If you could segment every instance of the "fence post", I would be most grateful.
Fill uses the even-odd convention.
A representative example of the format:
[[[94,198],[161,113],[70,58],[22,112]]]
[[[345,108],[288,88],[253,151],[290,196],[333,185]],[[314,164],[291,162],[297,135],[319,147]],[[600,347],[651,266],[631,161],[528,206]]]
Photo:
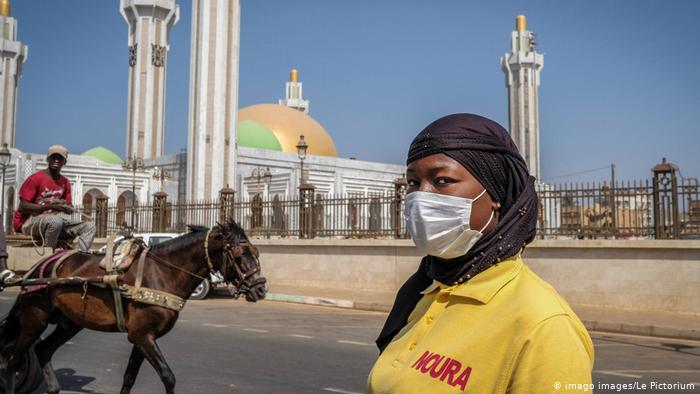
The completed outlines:
[[[403,178],[396,178],[394,181],[394,212],[393,219],[394,219],[392,224],[395,238],[404,238],[404,233],[402,232],[403,214],[403,210],[402,208],[407,186],[407,182],[406,178],[402,177]]]
[[[300,194],[299,205],[299,239],[308,238],[314,238],[315,236],[313,214],[314,198],[315,186],[311,184],[305,183],[299,187]]]
[[[229,220],[234,218],[234,209],[235,191],[227,186],[219,190],[219,222],[224,223]]]
[[[665,239],[669,238],[678,239],[680,235],[679,208],[678,207],[678,187],[676,173],[678,170],[678,166],[668,162],[663,158],[662,163],[658,164],[652,168],[653,175],[654,205],[654,221],[655,237],[658,239]]]
[[[166,220],[165,220],[167,200],[167,193],[160,191],[153,194],[153,214],[152,227],[155,232],[164,232],[165,228]]]
[[[108,212],[108,203],[109,197],[105,195],[99,195],[96,199],[95,215],[96,235],[98,237],[106,237],[107,232]]]

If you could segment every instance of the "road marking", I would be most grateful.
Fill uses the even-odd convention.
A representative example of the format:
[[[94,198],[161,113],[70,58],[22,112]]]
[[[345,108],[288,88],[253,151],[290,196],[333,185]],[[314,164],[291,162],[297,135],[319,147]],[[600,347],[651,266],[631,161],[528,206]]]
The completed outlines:
[[[71,341],[67,341],[66,343],[65,341],[65,344],[70,345],[75,345],[75,343]]]
[[[326,391],[344,394],[363,394],[359,392],[350,391],[334,388],[323,388],[324,391]]]
[[[203,326],[208,326],[212,327],[221,328],[227,327],[227,325],[218,324],[208,323],[203,323]]]
[[[312,339],[314,338],[311,336],[299,334],[289,334],[288,336],[297,338]]]
[[[616,372],[629,373],[682,373],[680,374],[687,373],[700,373],[700,370],[615,370]]]
[[[601,374],[617,376],[624,377],[634,378],[638,379],[642,377],[642,375],[629,374],[615,371],[595,371],[593,372],[597,372]]]
[[[338,340],[337,343],[349,344],[353,345],[366,346],[372,346],[372,344],[363,342],[352,341],[346,340]]]
[[[266,330],[252,328],[245,328],[242,330],[251,332],[266,333],[270,331]]]

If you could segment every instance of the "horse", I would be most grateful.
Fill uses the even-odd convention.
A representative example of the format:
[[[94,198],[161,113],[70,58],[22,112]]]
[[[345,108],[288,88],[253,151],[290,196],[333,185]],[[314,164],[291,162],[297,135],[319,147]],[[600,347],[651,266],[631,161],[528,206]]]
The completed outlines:
[[[15,393],[15,374],[21,375],[31,357],[38,358],[50,393],[56,393],[61,389],[51,367],[50,360],[55,351],[84,328],[105,332],[118,332],[120,328],[111,287],[86,283],[50,286],[38,291],[28,292],[23,289],[4,321],[0,322],[0,368],[4,367],[4,382],[6,393]],[[258,250],[252,245],[239,225],[232,220],[209,229],[190,225],[191,232],[140,252],[146,254],[143,264],[132,264],[118,279],[119,285],[133,286],[140,275],[144,287],[185,300],[212,270],[218,270],[250,303],[264,298],[267,291],[266,281],[260,270]],[[165,335],[173,328],[180,313],[172,308],[140,302],[122,297],[123,327],[132,346],[120,393],[125,394],[131,391],[142,363],[145,358],[157,372],[167,393],[173,393],[176,380],[155,340]],[[56,270],[57,278],[77,277],[88,278],[106,274],[98,265],[101,255],[78,252],[67,257]],[[56,328],[43,340],[39,337],[51,322]],[[24,390],[32,391],[37,387],[29,387]]]

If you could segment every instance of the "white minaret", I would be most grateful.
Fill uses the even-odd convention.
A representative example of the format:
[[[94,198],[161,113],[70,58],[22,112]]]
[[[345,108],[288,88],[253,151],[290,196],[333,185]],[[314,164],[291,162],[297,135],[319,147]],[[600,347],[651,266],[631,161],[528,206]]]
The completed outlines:
[[[286,98],[282,100],[279,100],[279,104],[302,111],[307,115],[309,111],[309,101],[304,99],[303,98],[303,90],[302,83],[298,81],[298,69],[292,69],[290,73],[290,80],[286,84]]]
[[[539,180],[540,176],[539,131],[539,111],[538,96],[540,81],[540,72],[543,66],[543,55],[535,52],[535,34],[526,30],[526,19],[524,15],[518,15],[516,19],[516,31],[511,32],[511,51],[501,58],[501,65],[506,77],[506,86],[508,90],[509,108],[509,125],[511,136],[525,160],[531,174]]]
[[[216,198],[220,190],[228,185],[231,189],[235,185],[236,147],[236,133],[238,102],[238,80],[240,20],[240,0],[192,0],[192,15],[190,77],[189,122],[187,161],[187,199],[194,200]]]
[[[2,0],[0,3],[0,80],[0,127],[2,127],[0,143],[7,143],[9,147],[16,147],[16,117],[18,84],[22,69],[22,65],[27,58],[28,52],[27,46],[16,40],[17,34],[17,20],[10,16],[10,0]]]
[[[120,12],[129,25],[128,43],[129,47],[129,64],[126,156],[127,160],[134,156],[145,159],[152,159],[163,155],[167,57],[170,30],[179,19],[179,7],[174,0],[120,0]]]

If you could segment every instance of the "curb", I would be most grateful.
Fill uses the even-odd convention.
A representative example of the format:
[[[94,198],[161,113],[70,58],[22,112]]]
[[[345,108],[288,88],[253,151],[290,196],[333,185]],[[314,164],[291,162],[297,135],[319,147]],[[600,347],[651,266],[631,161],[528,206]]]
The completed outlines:
[[[663,327],[650,325],[640,325],[620,323],[614,323],[602,321],[582,320],[586,328],[591,331],[618,333],[624,334],[679,339],[700,340],[700,330],[692,329],[683,329],[667,327]]]
[[[586,328],[591,331],[618,333],[632,335],[636,335],[679,339],[700,340],[700,330],[694,329],[684,329],[646,325],[640,325],[581,319]],[[325,306],[380,312],[390,312],[391,305],[367,302],[357,302],[350,300],[308,296],[292,295],[277,293],[267,293],[265,300],[272,301]]]

